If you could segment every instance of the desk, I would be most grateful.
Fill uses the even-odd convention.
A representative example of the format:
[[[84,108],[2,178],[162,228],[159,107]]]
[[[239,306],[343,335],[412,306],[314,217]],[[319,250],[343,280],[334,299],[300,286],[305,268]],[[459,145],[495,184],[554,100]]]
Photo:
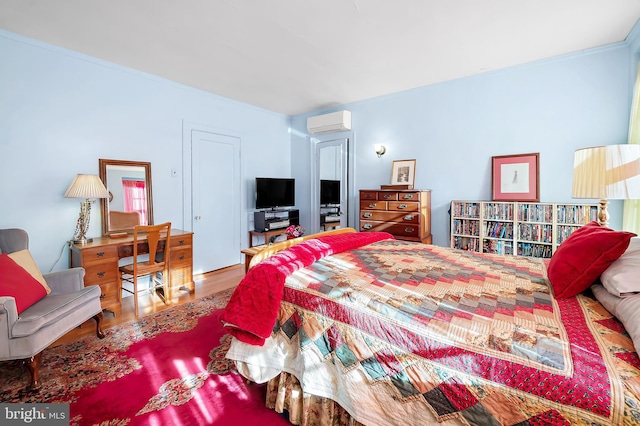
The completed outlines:
[[[118,300],[118,275],[119,259],[133,256],[133,236],[129,234],[126,238],[114,239],[107,237],[94,238],[92,242],[84,244],[75,244],[70,247],[70,267],[85,267],[85,273],[84,282],[85,286],[94,285],[99,285],[101,289],[101,305],[104,310],[109,310],[116,315],[121,313],[121,306]],[[193,233],[189,231],[184,231],[177,229],[172,229],[170,238],[169,281],[171,289],[175,287],[187,287],[192,294],[195,289],[192,272],[193,266],[192,239]]]

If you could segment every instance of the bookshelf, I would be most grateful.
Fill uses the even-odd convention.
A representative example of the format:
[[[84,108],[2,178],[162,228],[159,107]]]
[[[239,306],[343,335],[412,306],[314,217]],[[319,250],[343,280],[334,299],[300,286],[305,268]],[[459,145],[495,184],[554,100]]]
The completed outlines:
[[[451,204],[451,247],[485,253],[514,254],[522,256],[528,256],[550,258],[560,244],[577,228],[597,219],[598,205],[594,204],[510,202],[453,200]]]

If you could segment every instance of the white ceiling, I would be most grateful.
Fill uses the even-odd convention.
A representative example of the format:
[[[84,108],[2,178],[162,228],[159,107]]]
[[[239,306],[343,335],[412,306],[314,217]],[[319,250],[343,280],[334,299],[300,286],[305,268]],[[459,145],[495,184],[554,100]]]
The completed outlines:
[[[236,0],[0,0],[0,28],[273,111],[293,115],[564,54],[624,41],[640,16],[640,0]]]

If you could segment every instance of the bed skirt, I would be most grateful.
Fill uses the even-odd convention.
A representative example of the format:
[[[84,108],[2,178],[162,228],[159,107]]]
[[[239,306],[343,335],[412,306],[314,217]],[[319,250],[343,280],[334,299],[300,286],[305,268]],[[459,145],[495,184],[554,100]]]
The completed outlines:
[[[363,426],[363,424],[354,420],[348,412],[337,403],[331,399],[304,393],[297,378],[291,374],[283,372],[268,382],[266,394],[266,407],[279,413],[288,412],[290,423],[300,426],[336,426],[340,425]]]

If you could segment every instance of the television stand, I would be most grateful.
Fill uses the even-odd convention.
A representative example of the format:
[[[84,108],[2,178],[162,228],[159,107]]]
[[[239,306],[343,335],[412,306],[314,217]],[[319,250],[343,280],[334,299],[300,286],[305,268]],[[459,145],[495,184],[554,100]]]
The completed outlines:
[[[254,211],[254,231],[250,231],[250,239],[253,240],[253,232],[255,235],[269,233],[272,235],[279,235],[284,233],[284,229],[291,225],[299,225],[299,210],[295,209],[283,210]],[[265,238],[265,245],[269,242],[267,238]],[[253,244],[251,240],[249,244]]]

